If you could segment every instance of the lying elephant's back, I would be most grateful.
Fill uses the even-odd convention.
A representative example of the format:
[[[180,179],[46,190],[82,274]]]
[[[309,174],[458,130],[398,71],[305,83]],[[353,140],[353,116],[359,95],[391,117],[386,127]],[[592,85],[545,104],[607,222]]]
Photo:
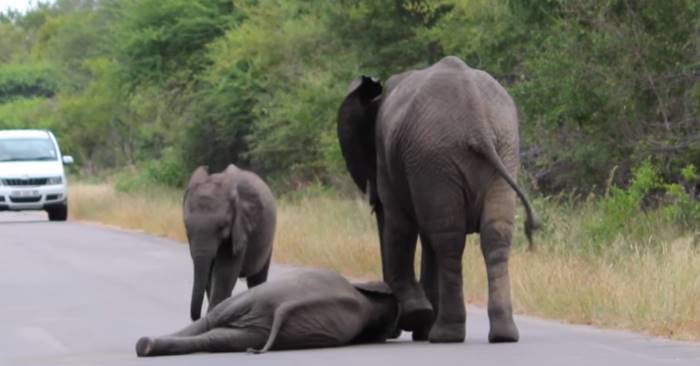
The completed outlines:
[[[239,311],[231,311],[224,319],[220,318],[229,327],[241,329],[258,329],[269,334],[276,310],[287,304],[309,302],[298,306],[294,306],[282,324],[274,349],[334,346],[348,343],[362,331],[363,324],[362,297],[346,279],[334,272],[321,269],[300,269],[295,270],[281,278],[263,284],[237,296],[241,305]]]
[[[287,300],[304,298],[305,293],[315,290],[320,293],[324,293],[331,294],[335,292],[342,293],[354,292],[354,286],[342,276],[336,272],[324,269],[310,268],[297,268],[289,271],[273,281],[268,282],[263,285],[253,288],[256,297],[261,298],[261,301],[270,302],[276,305],[276,301],[268,300],[274,298],[277,300]],[[285,296],[275,296],[279,293]]]
[[[360,301],[353,301],[341,305],[318,309],[310,308],[302,309],[290,315],[282,326],[274,347],[276,349],[287,349],[310,348],[338,346],[348,344],[361,333],[364,325],[361,320]]]

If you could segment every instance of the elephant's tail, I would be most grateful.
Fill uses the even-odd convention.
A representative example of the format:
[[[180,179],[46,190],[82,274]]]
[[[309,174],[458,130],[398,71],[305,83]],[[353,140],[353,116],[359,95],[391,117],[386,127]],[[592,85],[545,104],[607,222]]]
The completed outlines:
[[[290,307],[286,304],[282,304],[281,306],[276,309],[273,316],[273,320],[269,335],[267,340],[263,348],[259,349],[249,348],[247,352],[256,354],[265,353],[269,351],[273,345],[279,333],[279,331],[289,311]]]
[[[490,146],[484,153],[486,158],[494,167],[497,171],[515,191],[522,201],[522,202],[525,207],[527,217],[524,224],[525,233],[529,243],[528,250],[532,251],[534,250],[534,246],[532,238],[533,231],[539,228],[542,225],[536,216],[527,196],[522,190],[514,179],[510,176],[502,162],[500,157],[493,146]]]

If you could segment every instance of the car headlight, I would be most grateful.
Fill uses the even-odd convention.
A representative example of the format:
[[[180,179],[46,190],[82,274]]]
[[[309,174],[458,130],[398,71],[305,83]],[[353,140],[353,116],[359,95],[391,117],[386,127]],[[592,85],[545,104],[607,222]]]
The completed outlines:
[[[47,184],[51,185],[60,184],[62,183],[62,177],[60,176],[56,177],[52,177],[48,178],[47,183]]]

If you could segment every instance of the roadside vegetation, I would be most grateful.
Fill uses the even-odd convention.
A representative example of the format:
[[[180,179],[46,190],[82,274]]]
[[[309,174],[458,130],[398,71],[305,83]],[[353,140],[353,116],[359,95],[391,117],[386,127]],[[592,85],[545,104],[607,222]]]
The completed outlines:
[[[69,217],[136,229],[184,241],[179,197],[193,168],[207,164],[213,172],[233,163],[256,172],[272,185],[280,203],[275,261],[326,266],[356,277],[377,277],[380,270],[374,220],[349,183],[336,138],[335,114],[351,80],[362,73],[387,79],[391,74],[428,65],[450,54],[492,74],[512,94],[521,114],[521,182],[528,190],[545,225],[536,235],[538,251],[526,253],[519,224],[511,268],[515,304],[519,312],[606,326],[628,328],[676,338],[700,340],[700,177],[700,3],[696,0],[635,1],[557,0],[347,0],[343,1],[239,0],[55,0],[24,13],[0,12],[0,128],[50,128],[57,136],[65,154],[75,155]],[[485,293],[483,262],[473,237],[465,254],[465,285],[469,302],[483,302]]]
[[[35,127],[52,129],[66,152],[75,156],[83,175],[134,166],[167,186],[182,185],[196,165],[208,165],[215,172],[233,161],[291,189],[316,181],[332,186],[345,171],[336,136],[335,117],[350,81],[362,73],[386,80],[392,74],[432,64],[446,55],[457,55],[470,65],[490,73],[509,90],[521,111],[521,156],[526,178],[532,189],[546,195],[563,192],[602,193],[614,168],[613,183],[626,187],[633,167],[648,159],[665,180],[679,182],[681,169],[692,162],[700,163],[700,40],[700,3],[695,0],[642,1],[414,0],[335,1],[249,0],[57,0],[22,14],[0,13],[0,128]]]
[[[663,185],[659,177],[647,164],[635,170],[633,184],[627,190],[612,186],[606,196],[590,195],[583,199],[568,194],[535,199],[534,203],[546,226],[536,234],[537,251],[527,252],[521,223],[518,223],[510,267],[514,304],[516,312],[587,324],[628,329],[679,339],[700,341],[700,232],[687,229],[684,219],[692,217],[697,221],[700,203],[686,201],[687,193],[682,186],[669,185],[669,195],[675,200],[664,206],[644,209],[643,192]],[[331,268],[356,278],[381,278],[381,270],[376,229],[370,208],[361,197],[347,196],[327,187],[313,185],[278,198],[278,226],[273,257],[275,262]],[[107,183],[73,182],[70,187],[70,216],[75,219],[94,221],[147,232],[186,242],[181,214],[181,190],[151,185],[124,185],[123,178]],[[482,305],[486,302],[486,275],[477,237],[469,236],[464,257],[464,288],[467,302]]]

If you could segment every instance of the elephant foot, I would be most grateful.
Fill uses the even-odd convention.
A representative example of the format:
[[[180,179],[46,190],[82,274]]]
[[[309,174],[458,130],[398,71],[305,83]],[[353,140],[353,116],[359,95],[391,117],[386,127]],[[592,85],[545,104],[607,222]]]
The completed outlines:
[[[431,319],[431,322],[420,328],[416,329],[412,332],[412,340],[415,341],[428,341],[430,331],[433,325],[433,319]]]
[[[412,334],[412,340],[415,341],[427,341],[429,336],[430,328],[431,327],[427,327],[419,329],[413,331]]]
[[[397,324],[397,326],[393,331],[387,338],[388,339],[396,339],[400,337],[402,331],[401,329]]]
[[[431,305],[427,299],[425,297],[421,298],[408,300],[403,303],[401,317],[399,323],[401,329],[411,331],[419,330],[430,326],[433,319],[433,310]]]
[[[138,340],[138,341],[136,345],[136,352],[138,357],[143,357],[150,356],[152,351],[154,347],[154,340],[148,337],[143,337]]]
[[[436,322],[433,326],[429,333],[428,338],[429,342],[434,343],[452,343],[463,342],[465,338],[465,322],[451,323],[442,323]]]
[[[519,338],[519,333],[517,327],[514,322],[512,318],[507,319],[491,319],[490,324],[490,330],[489,334],[488,339],[490,343],[495,343],[518,342]]]

